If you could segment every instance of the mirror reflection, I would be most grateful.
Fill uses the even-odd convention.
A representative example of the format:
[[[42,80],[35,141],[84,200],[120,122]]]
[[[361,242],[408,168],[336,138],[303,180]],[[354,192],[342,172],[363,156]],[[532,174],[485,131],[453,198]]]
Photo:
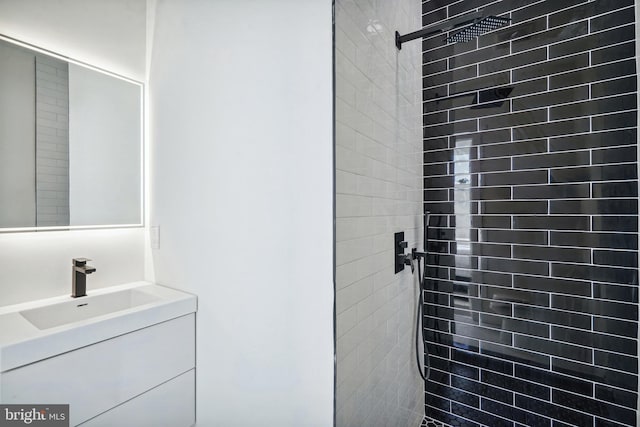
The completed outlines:
[[[0,39],[0,229],[47,227],[126,225],[140,225],[142,221],[142,89],[141,84],[55,57]]]

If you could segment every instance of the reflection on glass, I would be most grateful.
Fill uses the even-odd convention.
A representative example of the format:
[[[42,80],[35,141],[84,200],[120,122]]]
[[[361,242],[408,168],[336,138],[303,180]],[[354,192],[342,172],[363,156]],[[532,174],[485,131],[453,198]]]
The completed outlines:
[[[455,232],[455,237],[457,248],[456,267],[467,270],[471,267],[469,261],[470,250],[471,212],[471,188],[470,155],[472,139],[468,138],[461,138],[456,140],[453,156],[454,166],[454,211],[456,227]],[[457,273],[456,276],[461,275],[468,278],[468,271]]]
[[[0,160],[0,229],[22,229],[40,227],[94,226],[111,225],[136,225],[142,223],[142,88],[140,84],[4,40],[0,38]]]
[[[482,229],[475,233],[472,227],[473,201],[472,187],[474,180],[471,164],[473,147],[471,138],[458,138],[455,143],[453,164],[454,180],[453,197],[455,229],[455,273],[453,279],[453,291],[452,302],[454,309],[454,322],[452,328],[454,345],[460,348],[470,349],[477,348],[479,340],[511,345],[512,339],[507,327],[511,315],[512,295],[498,287],[482,285],[486,279],[478,268],[476,259],[481,253],[476,252],[481,249]]]
[[[471,138],[456,138],[453,156],[454,188],[453,187],[456,250],[455,257],[455,269],[453,293],[454,323],[452,328],[454,345],[463,348],[467,348],[474,343],[469,342],[469,338],[474,337],[473,324],[477,322],[477,312],[473,308],[474,300],[469,298],[475,288],[471,283],[471,185],[470,156],[472,144]]]

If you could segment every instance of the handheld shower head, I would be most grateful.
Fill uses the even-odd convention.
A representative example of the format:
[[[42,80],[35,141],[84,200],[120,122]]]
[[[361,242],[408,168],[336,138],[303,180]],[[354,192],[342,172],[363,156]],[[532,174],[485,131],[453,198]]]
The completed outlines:
[[[431,212],[429,211],[425,211],[423,218],[423,248],[425,255],[425,257],[428,251],[428,235],[430,220]]]

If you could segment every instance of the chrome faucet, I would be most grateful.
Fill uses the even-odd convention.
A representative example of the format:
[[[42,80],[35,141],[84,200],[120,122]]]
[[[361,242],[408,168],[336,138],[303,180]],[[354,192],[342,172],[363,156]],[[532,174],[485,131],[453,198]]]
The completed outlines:
[[[86,265],[86,262],[91,260],[86,258],[73,258],[72,277],[72,297],[75,298],[79,297],[86,296],[86,275],[90,274],[96,271],[94,267]]]

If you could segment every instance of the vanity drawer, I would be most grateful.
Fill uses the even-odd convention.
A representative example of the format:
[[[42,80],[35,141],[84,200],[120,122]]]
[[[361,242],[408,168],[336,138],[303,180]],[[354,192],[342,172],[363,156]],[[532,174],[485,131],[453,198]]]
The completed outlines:
[[[152,427],[189,427],[195,425],[195,368],[171,380],[88,421],[82,424],[81,427],[106,427],[121,426]]]
[[[78,425],[190,370],[195,367],[195,314],[190,314],[123,335],[2,373],[0,377],[0,402],[7,404],[17,403],[30,404],[69,404],[71,426]]]

